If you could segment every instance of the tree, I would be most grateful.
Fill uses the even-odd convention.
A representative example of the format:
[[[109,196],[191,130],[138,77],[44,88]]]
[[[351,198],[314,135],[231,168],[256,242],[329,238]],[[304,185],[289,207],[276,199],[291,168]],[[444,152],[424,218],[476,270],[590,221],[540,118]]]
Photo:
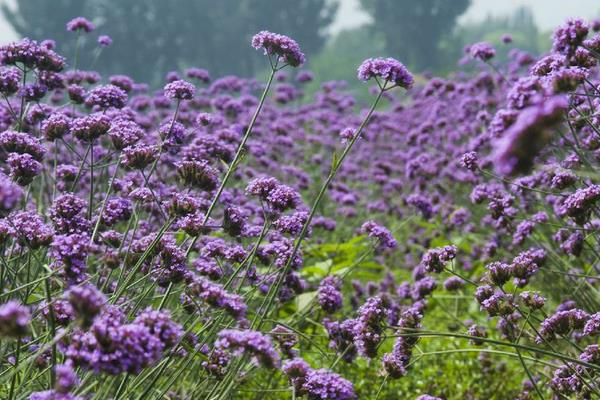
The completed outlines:
[[[443,36],[451,33],[457,19],[470,5],[470,0],[361,0],[362,6],[373,18],[372,29],[383,37],[387,51],[393,56],[400,58],[412,67],[418,69],[435,69],[443,58],[439,50],[439,44]]]
[[[137,80],[158,83],[166,72],[192,66],[207,68],[214,75],[233,74],[252,76],[260,62],[265,62],[249,46],[251,36],[259,30],[266,29],[289,35],[298,41],[308,56],[315,55],[322,47],[326,38],[326,29],[333,20],[337,7],[338,0],[296,0],[283,3],[279,0],[55,0],[16,0],[14,9],[3,3],[2,12],[19,35],[39,40],[49,38],[57,39],[59,51],[69,56],[73,54],[75,43],[75,35],[65,30],[66,22],[76,16],[85,16],[96,24],[97,30],[86,38],[82,54],[90,54],[97,34],[107,34],[113,38],[113,45],[106,50],[107,54],[100,58],[94,67],[103,74],[127,73]],[[87,66],[84,59],[81,67],[90,67],[91,61]]]

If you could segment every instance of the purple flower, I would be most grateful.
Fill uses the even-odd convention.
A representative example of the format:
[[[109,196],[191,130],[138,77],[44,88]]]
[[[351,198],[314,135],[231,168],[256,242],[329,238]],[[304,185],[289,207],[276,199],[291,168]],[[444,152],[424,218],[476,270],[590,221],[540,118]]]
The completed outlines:
[[[76,17],[68,22],[66,26],[68,31],[75,32],[80,31],[84,31],[86,34],[92,31],[96,28],[90,21],[83,17]]]
[[[19,203],[23,195],[22,189],[11,181],[7,176],[0,172],[0,215],[8,212],[15,208]]]
[[[44,246],[48,246],[52,242],[53,234],[52,229],[45,224],[40,216],[36,212],[22,211],[23,212],[18,212],[8,217],[12,228],[10,233],[23,245],[29,247],[34,250]]]
[[[441,247],[428,250],[423,256],[421,262],[427,272],[434,272],[439,273],[443,271],[445,264],[454,259],[456,256],[458,250],[456,246],[452,245]]]
[[[583,334],[587,336],[590,335],[596,335],[600,334],[600,311],[599,313],[592,314],[590,318],[586,323],[583,330]]]
[[[554,31],[553,40],[553,50],[569,57],[573,55],[578,46],[580,46],[587,35],[589,31],[589,27],[587,23],[581,19],[568,19],[565,24]]]
[[[52,314],[55,324],[62,326],[67,326],[71,321],[75,319],[74,312],[73,308],[68,301],[64,299],[58,298],[53,301],[51,305],[43,303],[42,312],[45,318],[50,319]]]
[[[55,266],[61,266],[63,270],[63,274],[69,284],[76,284],[81,282],[85,279],[87,270],[86,261],[89,249],[89,236],[86,234],[75,233],[64,235],[56,235],[53,240],[50,253],[51,257],[55,259]]]
[[[379,245],[384,248],[393,249],[397,247],[397,242],[390,231],[386,228],[378,224],[374,221],[366,221],[361,227],[361,231],[365,233],[370,237],[377,239],[379,241]]]
[[[34,178],[42,172],[42,164],[36,160],[29,154],[25,153],[25,154],[10,153],[7,159],[7,163],[9,167],[11,179],[22,186],[26,186],[31,183]]]
[[[112,40],[110,36],[106,35],[100,35],[97,40],[99,45],[103,47],[107,47],[111,45],[113,41]]]
[[[84,142],[90,142],[107,133],[111,125],[110,117],[105,114],[92,114],[74,119],[71,126],[71,131],[74,137]]]
[[[342,143],[347,143],[351,141],[353,139],[356,134],[356,130],[353,128],[346,128],[340,131],[340,136],[342,140]]]
[[[47,47],[39,45],[36,41],[26,38],[20,41],[11,43],[0,47],[0,62],[4,65],[16,65],[20,62],[28,68],[37,68],[46,71],[60,72],[65,67],[65,61],[63,58]]]
[[[102,223],[107,226],[112,226],[120,221],[124,221],[128,220],[131,216],[132,212],[132,206],[131,202],[127,199],[122,197],[114,197],[107,199],[104,211],[101,217]]]
[[[79,383],[79,379],[75,373],[71,365],[67,364],[61,364],[56,366],[55,370],[56,376],[56,385],[55,390],[59,393],[66,394],[75,388]]]
[[[164,88],[164,93],[165,97],[170,99],[185,100],[191,100],[194,96],[196,90],[193,84],[183,80],[177,80],[167,84]]]
[[[443,284],[445,290],[450,291],[457,291],[463,288],[465,283],[466,282],[462,279],[456,276],[453,276],[446,279]]]
[[[40,83],[27,83],[19,89],[19,94],[25,101],[30,102],[35,102],[41,100],[45,96],[48,91],[48,87]]]
[[[312,370],[307,362],[300,358],[294,358],[294,359],[286,361],[283,365],[282,369],[283,373],[287,376],[290,381],[299,395],[304,395],[302,388],[306,380],[308,373]]]
[[[375,77],[407,89],[411,88],[414,82],[414,79],[412,75],[402,63],[392,58],[372,58],[364,61],[358,68],[358,80],[367,81]]]
[[[491,262],[493,263],[486,265],[487,273],[490,282],[500,287],[502,287],[505,283],[509,281],[512,275],[511,267],[507,264],[500,262]]]
[[[109,129],[107,133],[116,149],[118,150],[122,150],[126,147],[134,145],[138,141],[144,136],[144,131],[138,124],[133,121],[120,118],[112,121]]]
[[[293,67],[297,67],[305,63],[305,56],[301,51],[296,41],[286,36],[266,31],[262,31],[253,36],[251,43],[255,49],[264,49],[265,55],[274,55],[278,56],[278,60]]]
[[[358,309],[358,317],[355,321],[353,329],[354,337],[354,342],[359,354],[362,356],[370,358],[376,357],[379,343],[383,340],[383,324],[387,316],[387,303],[380,297],[371,297]]]
[[[281,351],[289,358],[294,358],[297,352],[293,348],[298,342],[298,338],[296,334],[291,330],[287,328],[282,325],[278,325],[273,329],[269,333],[278,344]],[[284,374],[285,373],[287,362],[286,362],[283,367]]]
[[[296,79],[296,81],[300,83],[305,83],[310,82],[314,80],[314,75],[312,72],[308,71],[301,71],[297,74]]]
[[[186,76],[189,78],[194,78],[204,83],[209,83],[211,79],[210,80],[210,75],[208,71],[204,69],[198,68],[190,68],[185,71]]]
[[[584,311],[579,309],[569,309],[571,310],[559,311],[542,321],[539,331],[539,335],[536,339],[537,343],[542,343],[546,341],[550,341],[555,339],[557,335],[565,335],[576,329],[584,329],[585,325],[590,318],[590,315]]]
[[[470,341],[475,345],[481,346],[484,342],[476,338],[487,338],[488,335],[485,327],[478,325],[474,324],[469,327],[467,331],[467,335],[474,337]]]
[[[53,141],[61,138],[70,132],[71,123],[71,119],[62,113],[53,113],[46,119],[42,122],[41,126],[41,130],[48,141]]]
[[[285,185],[278,185],[270,192],[266,199],[267,202],[271,207],[274,211],[282,212],[287,210],[296,208],[301,202],[301,198],[299,194],[296,190],[289,186]]]
[[[280,357],[274,348],[270,337],[256,331],[246,330],[240,330],[226,329],[219,332],[217,341],[215,343],[216,348],[227,350],[240,353],[246,353],[254,356],[261,365],[267,368],[274,368],[278,366],[280,362]]]
[[[467,152],[461,156],[460,161],[459,161],[461,166],[471,171],[475,171],[479,168],[478,161],[479,163],[478,157],[476,152]]]
[[[309,400],[352,400],[357,398],[352,383],[337,374],[323,368],[316,370],[309,370],[302,388],[306,393]]]
[[[120,109],[126,105],[127,101],[127,94],[124,90],[117,86],[111,84],[97,87],[91,90],[87,96],[85,102],[88,107],[96,106],[105,109],[112,107]]]
[[[173,321],[169,312],[156,310],[148,307],[135,318],[134,323],[141,324],[147,327],[153,335],[160,339],[165,349],[169,349],[176,345],[183,336],[184,332],[181,325]]]
[[[21,73],[19,69],[12,67],[4,67],[0,69],[0,93],[9,96],[17,92],[19,89],[21,78]]]
[[[107,301],[106,296],[93,285],[91,284],[86,284],[79,286],[73,286],[64,294],[81,322],[83,327],[89,327],[95,318],[101,311]]]
[[[558,216],[568,216],[574,219],[577,223],[582,224],[585,222],[595,204],[600,198],[600,185],[592,185],[585,188],[579,189],[574,193],[568,196],[561,205],[558,211]]]
[[[0,306],[0,337],[7,337],[18,338],[25,335],[29,330],[28,326],[30,322],[31,317],[29,309],[18,302],[14,300],[11,300]]]
[[[158,146],[139,144],[123,148],[122,159],[122,163],[126,168],[142,170],[152,163],[157,159],[159,151]]]
[[[465,49],[465,52],[475,59],[478,59],[485,62],[489,60],[494,57],[496,53],[494,48],[490,44],[486,42],[479,42],[481,43],[476,43],[469,46]]]
[[[128,93],[132,91],[134,84],[134,83],[133,79],[126,75],[114,75],[109,78],[109,83],[118,87]]]
[[[298,236],[304,226],[308,220],[308,213],[304,211],[299,211],[289,215],[282,215],[274,222],[273,226],[282,233],[287,233],[293,236]],[[309,228],[308,235],[310,235],[311,231]]]
[[[567,107],[567,101],[562,97],[553,97],[538,105],[530,107],[522,111],[514,124],[505,132],[503,136],[495,145],[495,151],[493,155],[495,167],[498,173],[505,175],[528,172],[532,168],[534,158],[550,139],[549,130],[560,123],[563,119],[563,115]]]
[[[198,161],[184,161],[176,164],[178,175],[185,185],[197,188],[206,191],[211,191],[217,188],[218,184],[219,184],[218,171],[209,165],[208,161],[204,160]]]
[[[533,292],[525,291],[520,294],[519,296],[525,305],[533,310],[540,309],[544,306],[546,299],[538,294],[537,292]]]
[[[250,195],[257,196],[266,201],[268,196],[279,184],[276,178],[269,177],[267,178],[257,178],[250,182],[246,188],[246,193]]]
[[[223,230],[230,235],[234,237],[241,235],[245,228],[246,224],[246,216],[242,212],[241,208],[230,206],[225,208],[223,216]]]
[[[123,312],[113,306],[107,306],[101,314],[96,317],[90,329],[86,332],[78,330],[73,333],[67,343],[61,343],[61,350],[65,355],[75,366],[79,366],[99,372],[104,372],[115,375],[125,372],[138,375],[143,369],[152,365],[159,361],[162,356],[163,351],[169,347],[172,336],[166,334],[166,340],[161,336],[164,332],[146,324],[146,320],[127,323]],[[166,332],[172,333],[172,329]]]
[[[339,278],[333,276],[329,276],[321,281],[318,291],[318,300],[321,307],[326,313],[333,313],[341,309],[343,302],[343,297],[340,291],[341,282],[340,282]]]

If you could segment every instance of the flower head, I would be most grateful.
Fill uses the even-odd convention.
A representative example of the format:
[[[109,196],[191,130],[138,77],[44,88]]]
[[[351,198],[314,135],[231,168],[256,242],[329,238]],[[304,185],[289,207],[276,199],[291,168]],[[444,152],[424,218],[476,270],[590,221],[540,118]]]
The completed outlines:
[[[278,56],[278,60],[295,68],[305,63],[305,56],[301,51],[297,42],[287,36],[266,31],[262,31],[252,37],[252,46],[256,49],[264,49],[265,54]]]
[[[9,301],[0,307],[0,337],[19,337],[25,335],[27,332],[31,317],[29,309],[16,301]]]
[[[358,69],[358,80],[367,81],[375,77],[407,89],[411,88],[414,82],[413,76],[403,64],[397,60],[392,58],[372,58],[364,61]]]
[[[66,26],[67,26],[67,30],[72,32],[83,31],[86,33],[93,31],[96,27],[90,21],[83,17],[76,17],[68,22]]]
[[[186,81],[182,80],[175,80],[164,87],[164,96],[170,99],[186,100],[190,100],[194,97],[195,91],[194,85]]]

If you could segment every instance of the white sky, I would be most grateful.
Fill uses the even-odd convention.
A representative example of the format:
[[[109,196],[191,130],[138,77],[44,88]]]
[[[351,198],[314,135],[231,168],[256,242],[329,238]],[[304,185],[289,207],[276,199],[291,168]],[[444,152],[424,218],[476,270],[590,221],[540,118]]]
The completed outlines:
[[[460,22],[474,22],[483,20],[487,15],[505,15],[510,14],[520,6],[527,6],[532,10],[536,23],[541,30],[552,30],[567,18],[576,16],[588,19],[600,16],[600,0],[472,0],[471,6],[461,18]],[[362,12],[359,0],[342,0],[337,18],[331,28],[334,33],[342,29],[355,27],[369,21],[369,17]]]

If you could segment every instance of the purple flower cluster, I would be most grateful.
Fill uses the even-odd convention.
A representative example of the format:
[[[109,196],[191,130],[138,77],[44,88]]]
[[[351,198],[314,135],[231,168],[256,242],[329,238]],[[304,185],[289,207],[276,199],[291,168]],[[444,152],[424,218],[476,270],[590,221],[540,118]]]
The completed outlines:
[[[370,237],[377,239],[379,246],[385,248],[392,249],[396,248],[398,244],[396,240],[388,229],[378,224],[374,221],[366,221],[361,227],[361,231],[365,232]]]
[[[280,362],[280,356],[274,348],[270,337],[256,331],[246,330],[236,330],[226,329],[219,332],[217,341],[215,343],[216,349],[227,350],[239,354],[245,353],[255,357],[259,364],[267,368],[274,368],[278,366]]]
[[[343,304],[343,296],[340,291],[341,285],[339,278],[333,276],[329,276],[321,281],[318,291],[318,298],[321,308],[328,313],[333,313],[341,309]]]
[[[251,43],[255,49],[263,49],[266,55],[276,55],[280,61],[293,67],[297,67],[305,63],[305,56],[301,51],[299,46],[296,41],[284,35],[274,33],[266,31],[262,31],[253,36]]]
[[[357,398],[352,383],[341,377],[337,374],[325,369],[313,370],[303,359],[298,358],[285,362],[282,370],[288,377],[299,395],[306,395],[308,399],[315,400],[352,400]]]
[[[25,335],[29,330],[29,325],[31,317],[31,314],[28,308],[16,301],[10,301],[0,306],[0,337],[18,338]]]
[[[389,82],[395,85],[408,89],[412,87],[414,82],[414,78],[404,65],[397,60],[392,58],[376,58],[366,60],[358,67],[358,79],[365,81],[375,78],[381,79],[385,83]]]
[[[138,374],[145,368],[154,364],[161,358],[164,351],[171,348],[178,340],[181,333],[181,327],[177,324],[172,322],[168,316],[160,313],[148,315],[149,310],[142,312],[132,323],[127,323],[125,316],[119,309],[111,306],[106,308],[94,321],[88,331],[76,331],[61,346],[63,353],[74,365],[90,369],[96,372],[104,372],[115,375],[125,372],[133,374]]]

